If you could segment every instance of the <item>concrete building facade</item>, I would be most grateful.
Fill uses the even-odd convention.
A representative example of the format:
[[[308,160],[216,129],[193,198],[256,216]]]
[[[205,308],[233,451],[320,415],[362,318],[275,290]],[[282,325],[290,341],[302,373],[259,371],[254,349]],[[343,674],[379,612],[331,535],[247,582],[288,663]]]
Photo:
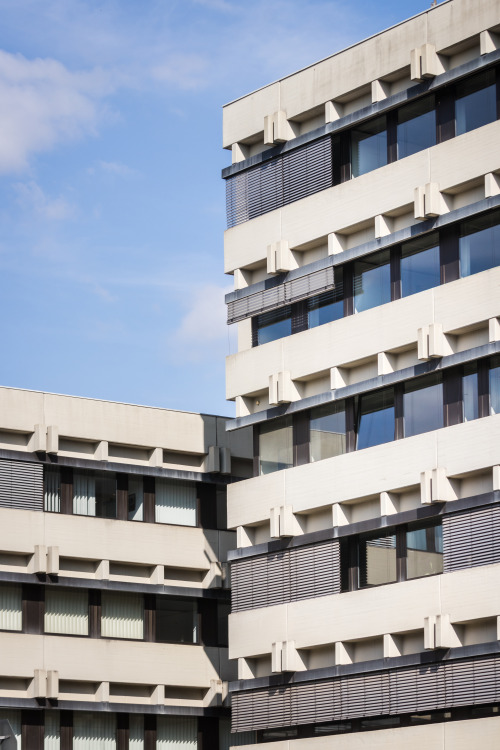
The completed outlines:
[[[500,5],[494,0],[447,0],[407,21],[225,106],[223,145],[232,151],[232,165],[225,169],[228,229],[225,234],[225,271],[234,276],[234,291],[227,296],[229,323],[238,325],[238,352],[227,359],[227,398],[236,402],[236,419],[228,424],[230,434],[253,428],[254,476],[228,487],[228,528],[237,532],[237,548],[231,552],[232,610],[229,619],[229,657],[238,663],[238,679],[230,684],[233,732],[250,732],[252,749],[272,741],[279,750],[379,748],[499,748],[500,738]]]
[[[226,552],[235,546],[234,532],[227,531],[226,492],[227,484],[249,474],[251,443],[246,435],[234,439],[225,432],[225,418],[5,388],[0,389],[0,719],[8,719],[16,735],[18,750],[151,750],[173,748],[216,750],[229,746],[228,680],[236,678],[236,669],[227,657],[227,620],[229,601]]]

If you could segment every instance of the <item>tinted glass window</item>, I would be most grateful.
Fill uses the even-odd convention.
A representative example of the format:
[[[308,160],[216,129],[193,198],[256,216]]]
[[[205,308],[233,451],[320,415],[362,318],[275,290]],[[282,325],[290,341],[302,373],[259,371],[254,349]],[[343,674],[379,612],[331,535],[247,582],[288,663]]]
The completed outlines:
[[[360,398],[358,433],[357,436],[357,449],[359,450],[394,440],[394,428],[395,424],[394,403],[394,397],[392,388],[374,393],[365,395]]]
[[[108,472],[102,472],[78,471],[73,474],[73,514],[112,518],[116,518],[116,478],[114,473]]]
[[[403,107],[398,111],[397,140],[398,158],[400,159],[432,146],[436,145],[436,119],[434,97],[429,97]]]
[[[495,71],[491,70],[463,82],[457,86],[457,97],[455,107],[456,129],[456,135],[460,135],[496,120],[496,94]]]
[[[500,414],[500,358],[495,357],[492,361],[489,377],[490,403],[490,415]]]
[[[162,642],[185,643],[196,643],[198,639],[197,628],[197,614],[196,603],[193,601],[161,597],[157,597],[156,602],[156,641]]]
[[[443,547],[442,526],[440,524],[418,529],[410,530],[406,532],[407,556],[407,579],[443,573]]]
[[[343,317],[343,277],[341,268],[335,268],[335,288],[329,291],[311,298],[307,300],[308,320],[308,327],[311,328],[336,320]]]
[[[404,436],[408,437],[443,427],[443,396],[441,379],[438,375],[423,378],[411,383],[406,383],[403,399],[404,421]]]
[[[310,428],[310,458],[311,462],[320,460],[339,455],[345,452],[345,418],[344,403],[329,405],[316,409],[311,412]]]
[[[464,421],[468,421],[477,419],[479,415],[478,408],[478,385],[477,366],[475,363],[471,363],[464,366],[463,381],[463,413]]]
[[[384,117],[382,117],[362,125],[351,132],[352,164],[352,176],[356,177],[378,168],[387,164],[387,141],[386,122]]]
[[[431,235],[431,237],[421,238],[412,242],[407,243],[402,246],[401,269],[401,292],[403,297],[440,285],[440,262],[439,243],[437,235]]]
[[[287,418],[286,420],[268,425],[263,425],[260,429],[259,442],[260,474],[267,474],[279,470],[291,467],[293,464],[293,435],[291,418]]]
[[[291,335],[292,331],[291,314],[291,310],[288,305],[287,307],[257,316],[257,344],[261,345],[280,338]]]
[[[128,480],[128,520],[143,520],[143,478],[133,475],[129,475]]]
[[[96,503],[96,516],[107,518],[116,518],[116,479],[114,474],[96,472],[95,479]]]
[[[461,277],[465,277],[500,265],[500,213],[496,212],[488,217],[478,217],[462,224],[461,236],[459,242]]]
[[[360,540],[359,549],[359,583],[360,587],[384,584],[397,581],[396,560],[396,537],[394,533],[389,535]]]
[[[354,267],[354,304],[355,312],[361,312],[386,303],[391,301],[390,274],[390,256],[389,251],[383,251],[360,261],[355,262]]]

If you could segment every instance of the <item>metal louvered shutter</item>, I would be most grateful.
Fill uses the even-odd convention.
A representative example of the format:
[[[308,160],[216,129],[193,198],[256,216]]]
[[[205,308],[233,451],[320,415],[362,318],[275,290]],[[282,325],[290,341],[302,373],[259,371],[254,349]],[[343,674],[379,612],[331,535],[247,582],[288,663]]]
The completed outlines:
[[[249,216],[248,211],[248,172],[244,172],[231,177],[226,182],[226,209],[227,227],[230,228],[235,226],[248,220]]]
[[[0,460],[0,507],[5,507],[32,510],[43,511],[43,464],[38,464],[18,461]]]
[[[327,136],[283,155],[283,201],[285,205],[325,189],[332,185],[332,157],[331,138]]]
[[[330,540],[318,544],[295,548],[290,550],[290,601],[295,601],[340,593],[340,548],[338,540]]]
[[[443,542],[444,560],[443,565],[444,573],[466,568],[492,564],[500,562],[500,505],[493,505],[487,507],[450,514],[443,517]]]

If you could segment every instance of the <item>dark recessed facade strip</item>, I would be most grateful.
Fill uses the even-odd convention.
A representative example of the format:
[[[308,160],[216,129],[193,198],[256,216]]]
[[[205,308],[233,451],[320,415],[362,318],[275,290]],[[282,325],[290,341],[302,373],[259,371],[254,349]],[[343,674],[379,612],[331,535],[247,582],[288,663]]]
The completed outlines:
[[[312,408],[337,401],[398,383],[404,382],[423,375],[444,370],[459,365],[474,361],[500,352],[500,341],[486,344],[436,359],[420,363],[416,365],[340,388],[332,390],[293,402],[266,409],[253,414],[231,420],[226,423],[226,430],[231,431],[258,424],[287,415],[302,412]]]
[[[35,709],[41,711],[53,708],[58,710],[115,713],[152,714],[170,716],[197,716],[226,718],[230,716],[230,710],[222,707],[194,707],[182,705],[149,705],[145,703],[125,703],[82,701],[54,700],[37,698],[16,698],[2,697],[2,708],[8,708]]]
[[[324,136],[342,131],[403,104],[411,102],[428,93],[433,92],[448,84],[453,83],[470,74],[481,71],[500,60],[500,50],[496,50],[476,58],[423,82],[388,97],[379,102],[374,103],[341,118],[295,138],[281,145],[268,149],[245,160],[228,166],[222,170],[222,178],[226,179],[275,157],[291,151]]]
[[[428,233],[478,215],[500,206],[500,195],[496,195],[448,212],[438,217],[420,222],[383,237],[366,242],[337,254],[326,257],[286,273],[258,282],[242,289],[232,291],[225,295],[225,299],[228,309],[228,324],[242,320],[261,311],[261,307],[266,310],[286,304],[285,291],[280,292],[278,288],[287,283],[295,283],[300,279],[316,275],[318,278],[320,273],[380,250],[386,249]],[[265,301],[266,293],[270,298],[273,294],[276,298],[276,304],[271,305]],[[248,312],[239,312],[244,307]],[[333,288],[333,284],[328,288]]]

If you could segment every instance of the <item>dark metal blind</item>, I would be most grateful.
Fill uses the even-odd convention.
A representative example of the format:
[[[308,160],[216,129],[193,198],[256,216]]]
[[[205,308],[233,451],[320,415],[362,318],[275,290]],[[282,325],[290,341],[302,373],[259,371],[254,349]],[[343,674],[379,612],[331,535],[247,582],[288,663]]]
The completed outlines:
[[[338,540],[329,540],[321,543],[235,561],[231,565],[232,611],[236,612],[255,608],[264,607],[333,594],[340,593],[340,553]]]
[[[0,507],[5,507],[43,511],[43,464],[6,460],[0,460]]]
[[[272,728],[364,717],[401,714],[416,711],[430,711],[444,708],[486,703],[500,701],[500,654],[390,670],[255,690],[232,693],[232,731],[243,731]]]
[[[284,305],[293,303],[330,289],[335,286],[335,267],[331,266],[286,282],[277,286],[228,303],[228,324],[235,323],[248,317],[278,308]]]
[[[492,505],[485,507],[451,514],[443,516],[443,547],[444,557],[443,568],[445,573],[466,568],[492,564],[500,562],[500,505]]]
[[[332,186],[332,143],[330,135],[317,140],[237,174],[226,179],[226,202],[227,224],[229,228]]]

